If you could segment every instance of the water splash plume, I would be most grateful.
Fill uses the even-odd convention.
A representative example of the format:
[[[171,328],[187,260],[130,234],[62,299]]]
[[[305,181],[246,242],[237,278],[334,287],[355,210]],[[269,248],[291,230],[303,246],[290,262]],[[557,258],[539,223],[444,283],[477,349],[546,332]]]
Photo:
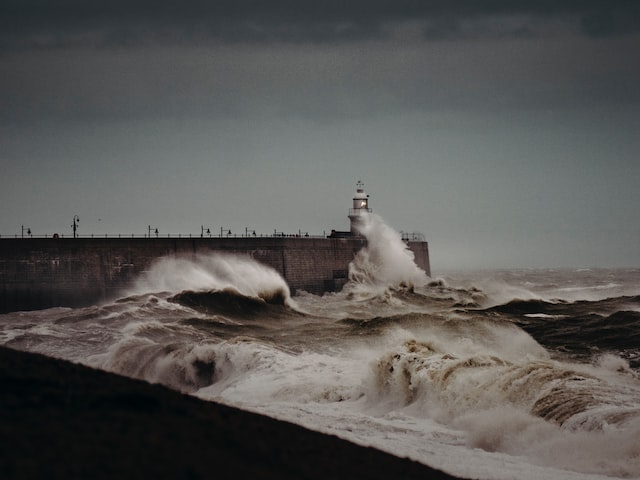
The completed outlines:
[[[375,214],[362,214],[357,225],[359,233],[367,239],[367,245],[359,251],[349,266],[349,282],[347,287],[351,293],[367,293],[377,295],[382,294],[388,289],[410,289],[425,285],[429,282],[429,278],[424,270],[420,269],[414,261],[414,255],[402,239],[400,234],[384,222],[381,217]]]

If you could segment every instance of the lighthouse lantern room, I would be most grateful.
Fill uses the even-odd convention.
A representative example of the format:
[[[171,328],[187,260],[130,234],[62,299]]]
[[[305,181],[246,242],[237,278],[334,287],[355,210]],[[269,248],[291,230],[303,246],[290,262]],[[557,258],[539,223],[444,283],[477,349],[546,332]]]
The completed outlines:
[[[358,227],[359,223],[362,219],[362,216],[372,212],[371,208],[369,208],[369,195],[364,190],[364,183],[358,180],[356,192],[353,198],[353,206],[349,211],[350,227],[352,235],[359,235]]]

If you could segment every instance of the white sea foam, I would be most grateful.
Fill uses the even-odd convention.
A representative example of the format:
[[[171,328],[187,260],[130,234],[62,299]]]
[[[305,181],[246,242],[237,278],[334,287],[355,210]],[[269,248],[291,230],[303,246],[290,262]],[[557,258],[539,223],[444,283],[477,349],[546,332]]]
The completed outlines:
[[[367,245],[359,251],[349,267],[349,283],[346,287],[350,292],[366,295],[372,294],[377,295],[382,294],[387,288],[410,288],[427,284],[429,279],[424,270],[420,269],[414,261],[414,254],[402,240],[401,235],[385,223],[380,216],[373,214],[362,214],[358,225],[358,230],[367,240]]]
[[[130,294],[136,294],[167,291],[176,293],[187,290],[199,291],[233,289],[246,296],[261,298],[277,293],[281,293],[287,303],[291,301],[289,287],[281,275],[272,268],[262,264],[248,257],[221,253],[199,254],[194,259],[187,258],[165,257],[156,262],[136,283]]]
[[[463,338],[457,338],[455,328],[444,336],[445,328],[434,334],[396,330],[378,341],[343,345],[329,354],[309,351],[294,353],[250,339],[240,339],[218,345],[216,349],[216,383],[199,391],[199,397],[220,401],[300,424],[445,469],[452,474],[477,478],[550,478],[571,479],[604,478],[598,475],[636,477],[640,472],[637,453],[640,448],[639,412],[634,412],[640,383],[618,389],[615,382],[608,384],[595,369],[572,370],[572,366],[550,361],[542,349],[515,328],[482,326]],[[564,391],[572,398],[580,398],[580,390],[596,394],[602,403],[575,414],[582,419],[566,427],[531,413],[537,400]],[[584,426],[585,414],[614,420],[627,410],[629,420],[618,424],[602,422],[596,427]],[[557,400],[560,407],[565,399],[560,396]]]

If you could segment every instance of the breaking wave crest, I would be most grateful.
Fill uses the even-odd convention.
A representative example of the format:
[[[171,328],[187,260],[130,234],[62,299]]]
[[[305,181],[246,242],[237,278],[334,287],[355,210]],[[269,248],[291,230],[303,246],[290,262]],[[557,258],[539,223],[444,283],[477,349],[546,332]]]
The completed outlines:
[[[640,473],[640,407],[637,400],[640,387],[638,376],[625,361],[612,355],[604,357],[595,365],[573,364],[551,360],[539,345],[514,325],[479,322],[467,326],[468,337],[456,338],[454,332],[460,332],[459,326],[443,324],[426,334],[404,332],[373,365],[369,400],[380,415],[389,410],[410,412],[412,416],[435,419],[439,422],[464,431],[467,445],[487,451],[527,456],[535,463],[585,472],[634,477]]]
[[[404,405],[414,404],[419,409],[448,423],[465,414],[490,410],[496,405],[505,405],[572,430],[596,430],[632,419],[640,418],[640,409],[630,395],[620,386],[616,387],[601,378],[608,376],[608,370],[586,369],[524,354],[522,359],[509,358],[496,352],[478,350],[465,352],[449,348],[443,351],[436,342],[423,342],[412,339],[383,356],[377,364],[376,379],[380,394],[393,396]],[[633,372],[627,368],[629,378],[634,378]],[[603,408],[610,410],[604,414]]]
[[[177,341],[170,343],[161,342],[146,335],[142,331],[162,327],[148,323],[131,326],[130,330],[139,330],[135,332],[132,331],[124,338],[111,346],[106,353],[93,356],[88,360],[88,364],[92,366],[153,383],[159,383],[183,392],[191,392],[215,382],[215,351],[213,345],[203,344],[193,344],[181,341]]]
[[[230,292],[237,292],[240,296],[256,298],[273,303],[289,304],[291,300],[290,290],[286,282],[278,272],[248,257],[217,253],[219,254],[197,255],[194,259],[167,257],[163,258],[156,262],[139,280],[131,293],[136,294],[152,292],[163,292],[178,293],[186,291],[195,292],[204,292],[218,291],[222,295],[230,295]],[[186,299],[190,295],[185,295],[175,300]]]

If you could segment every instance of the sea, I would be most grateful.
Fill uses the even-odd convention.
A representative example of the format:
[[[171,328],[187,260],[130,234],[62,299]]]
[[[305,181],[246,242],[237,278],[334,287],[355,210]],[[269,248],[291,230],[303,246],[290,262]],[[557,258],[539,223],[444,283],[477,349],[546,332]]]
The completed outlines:
[[[56,308],[0,314],[0,344],[19,350],[37,352],[163,385],[208,401],[223,403],[290,422],[417,461],[466,479],[571,479],[640,478],[640,268],[592,269],[517,269],[445,272],[428,277],[414,262],[400,235],[374,215],[361,228],[368,241],[349,266],[349,280],[341,291],[318,296],[298,290],[294,295],[279,273],[247,257],[212,254],[195,259],[163,258],[139,279],[136,285],[111,301],[83,308]]]

